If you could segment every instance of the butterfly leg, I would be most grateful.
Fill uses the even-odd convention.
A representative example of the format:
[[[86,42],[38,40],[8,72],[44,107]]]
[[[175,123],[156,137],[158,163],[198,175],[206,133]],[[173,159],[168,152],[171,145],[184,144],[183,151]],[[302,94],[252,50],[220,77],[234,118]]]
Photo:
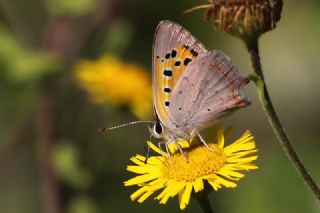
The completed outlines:
[[[160,141],[162,142],[158,142],[158,147],[161,151],[161,155],[164,157],[166,156],[163,154],[165,154],[163,150],[161,145],[165,143],[164,141]]]
[[[170,161],[172,164],[172,161],[170,151],[168,147],[168,144],[172,142],[170,141],[166,142],[165,141],[165,145],[166,151],[168,155]]]
[[[162,157],[165,157],[165,154],[163,150],[161,145],[164,144],[165,144],[165,148],[167,153],[167,155],[171,163],[171,155],[168,145],[174,141],[170,141],[164,142],[166,141],[162,141],[158,143],[158,147],[161,151]]]
[[[177,145],[177,146],[180,152],[183,156],[186,162],[188,163],[188,161],[187,157],[180,144],[176,141],[173,142]]]
[[[158,146],[159,148],[162,152],[162,156],[165,157],[164,154],[164,153],[161,146],[163,144],[165,144],[165,148],[167,153],[167,155],[171,163],[172,163],[171,153],[168,146],[171,143],[175,143],[177,146],[180,152],[183,156],[186,162],[188,162],[187,156],[186,155],[181,146],[177,141],[172,140],[165,142],[166,141],[162,141],[158,143]]]
[[[171,141],[165,142],[166,151],[168,155],[170,161],[172,164],[172,160],[170,151],[168,147],[169,144],[171,143],[175,143],[175,146],[176,144],[180,152],[183,156],[186,162],[188,162],[187,156],[186,155],[184,151],[183,153],[183,150],[181,146],[178,142],[174,140],[169,140]]]
[[[195,128],[191,134],[192,135],[197,134],[197,135],[199,138],[201,142],[209,151],[213,152],[213,149],[208,145],[200,134]]]

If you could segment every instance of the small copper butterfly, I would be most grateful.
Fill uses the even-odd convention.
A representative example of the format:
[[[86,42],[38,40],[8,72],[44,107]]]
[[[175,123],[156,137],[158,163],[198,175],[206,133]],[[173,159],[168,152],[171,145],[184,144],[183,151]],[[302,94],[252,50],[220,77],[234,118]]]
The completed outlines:
[[[199,133],[199,131],[215,123],[223,117],[236,109],[244,107],[250,104],[249,100],[242,94],[241,88],[250,81],[246,77],[241,77],[237,70],[229,58],[222,53],[216,50],[208,51],[199,41],[180,25],[170,21],[161,21],[156,29],[153,47],[153,72],[152,76],[153,88],[153,98],[155,114],[157,119],[150,131],[154,137],[163,139],[166,147],[171,143],[177,143],[178,139],[183,139],[187,140],[194,136],[198,135],[201,141],[210,149]]]

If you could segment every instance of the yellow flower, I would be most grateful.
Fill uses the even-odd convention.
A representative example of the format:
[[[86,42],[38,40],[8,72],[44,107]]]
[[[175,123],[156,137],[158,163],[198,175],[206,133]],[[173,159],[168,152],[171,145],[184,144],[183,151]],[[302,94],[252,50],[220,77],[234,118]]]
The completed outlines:
[[[150,142],[148,143],[152,150],[162,155],[149,157],[145,164],[145,157],[140,155],[130,158],[135,165],[128,165],[127,170],[137,174],[137,176],[125,182],[125,186],[139,185],[140,188],[131,195],[131,199],[140,203],[157,191],[163,189],[161,193],[155,197],[162,204],[166,203],[168,199],[177,195],[179,196],[179,204],[181,209],[185,209],[189,202],[192,193],[197,193],[205,189],[205,182],[216,191],[222,187],[233,188],[237,186],[236,182],[245,176],[241,171],[245,170],[247,171],[259,168],[251,162],[257,159],[255,142],[253,137],[248,130],[235,142],[225,147],[224,140],[224,133],[222,129],[218,129],[217,143],[208,143],[214,152],[209,151],[204,145],[196,145],[184,148],[184,152],[187,157],[188,161],[185,160],[183,155],[178,151],[172,151],[170,158]]]
[[[96,61],[80,60],[75,66],[75,77],[81,87],[85,89],[90,95],[90,96],[95,103],[107,103],[119,106],[128,106],[131,111],[137,116],[142,119],[148,118],[152,113],[151,82],[146,70],[135,64],[126,63],[110,55],[105,55]]]

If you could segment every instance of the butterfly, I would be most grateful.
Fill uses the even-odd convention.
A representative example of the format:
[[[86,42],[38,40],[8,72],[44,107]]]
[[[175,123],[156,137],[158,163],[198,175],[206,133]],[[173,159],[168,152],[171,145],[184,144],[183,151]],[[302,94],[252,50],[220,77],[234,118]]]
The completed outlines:
[[[155,33],[153,48],[153,71],[152,76],[154,109],[156,117],[156,121],[150,129],[152,135],[157,138],[162,138],[167,149],[168,144],[173,143],[179,145],[177,140],[187,140],[197,135],[202,143],[210,149],[199,133],[199,131],[217,122],[223,117],[236,109],[248,106],[250,102],[243,94],[242,87],[248,83],[250,79],[240,76],[236,68],[228,57],[221,52],[215,50],[209,51],[189,32],[180,25],[170,21],[165,20],[160,22]]]

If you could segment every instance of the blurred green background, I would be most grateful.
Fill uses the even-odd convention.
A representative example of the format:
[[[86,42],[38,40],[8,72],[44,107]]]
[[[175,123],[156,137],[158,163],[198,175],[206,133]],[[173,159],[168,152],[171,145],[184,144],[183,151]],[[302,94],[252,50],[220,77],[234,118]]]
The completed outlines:
[[[172,199],[165,205],[160,205],[151,198],[142,204],[132,203],[129,197],[136,187],[123,187],[123,181],[134,176],[125,170],[130,157],[138,153],[145,154],[145,141],[150,137],[146,127],[137,125],[112,131],[105,134],[97,134],[97,128],[116,125],[139,119],[125,105],[99,104],[92,102],[87,92],[81,88],[75,79],[73,68],[79,59],[95,60],[105,54],[111,54],[126,62],[142,66],[151,73],[151,54],[153,35],[159,20],[167,19],[180,23],[205,44],[208,49],[218,49],[230,56],[243,75],[248,75],[251,71],[249,58],[243,44],[237,39],[212,29],[210,24],[203,21],[201,11],[183,15],[184,10],[206,2],[185,0],[167,1],[95,0],[0,0],[0,194],[0,212],[9,213],[67,212],[73,213],[122,212],[179,212],[177,198]],[[319,111],[320,49],[320,3],[316,0],[306,2],[292,0],[284,2],[282,17],[275,30],[264,35],[261,40],[261,51],[262,63],[272,99],[287,132],[291,138],[294,146],[315,180],[320,183],[319,151],[320,147]],[[258,170],[248,173],[236,189],[222,189],[210,195],[210,200],[216,212],[248,213],[320,212],[319,204],[297,174],[285,156],[270,127],[258,100],[254,85],[250,83],[246,88],[246,93],[252,101],[252,105],[231,115],[221,123],[234,126],[233,138],[238,137],[246,130],[251,130],[256,139],[259,151]],[[185,212],[201,212],[198,204],[192,200]]]

